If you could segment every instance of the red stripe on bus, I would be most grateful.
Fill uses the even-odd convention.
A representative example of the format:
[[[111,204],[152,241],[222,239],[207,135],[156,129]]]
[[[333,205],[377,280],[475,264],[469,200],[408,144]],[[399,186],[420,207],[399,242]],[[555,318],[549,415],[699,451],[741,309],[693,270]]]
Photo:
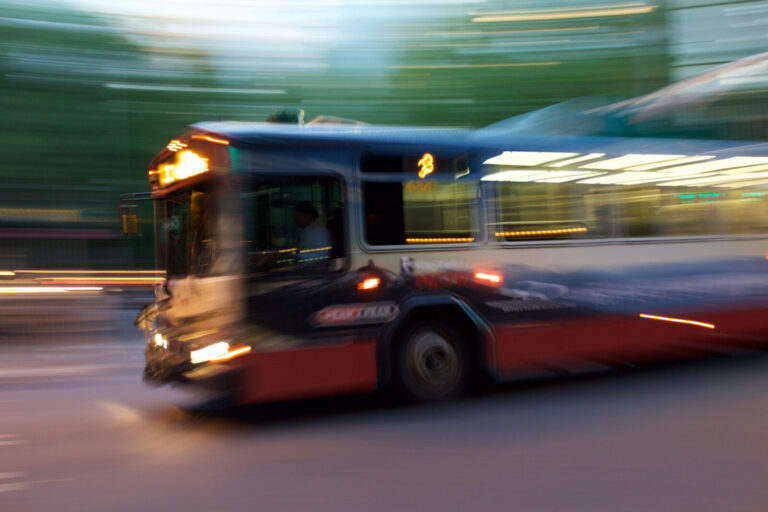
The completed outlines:
[[[707,347],[719,346],[725,349],[768,346],[768,305],[751,304],[739,309],[676,312],[663,315],[714,324],[716,328],[710,329],[699,326],[641,318],[638,314],[608,315],[567,320],[557,320],[500,325],[496,327],[496,361],[488,361],[501,376],[509,376],[518,371],[528,371],[537,367],[552,366],[567,369],[570,361],[640,362],[698,355]],[[657,310],[646,313],[662,315]]]
[[[235,360],[242,369],[242,377],[238,402],[242,404],[275,401],[371,391],[375,390],[378,382],[376,359],[376,339],[367,339],[340,345],[328,345],[268,352],[254,352]]]

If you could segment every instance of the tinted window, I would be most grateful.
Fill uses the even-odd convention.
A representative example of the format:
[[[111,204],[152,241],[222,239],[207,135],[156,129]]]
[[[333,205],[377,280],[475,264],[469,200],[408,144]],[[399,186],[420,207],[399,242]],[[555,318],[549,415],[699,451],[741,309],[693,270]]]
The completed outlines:
[[[343,204],[341,182],[335,179],[319,177],[288,177],[279,179],[269,178],[252,180],[243,194],[245,241],[248,264],[251,271],[257,272],[294,270],[298,271],[340,268],[340,260],[344,254]]]
[[[363,190],[366,242],[371,245],[415,245],[449,243],[468,243],[474,241],[476,237],[477,183],[472,181],[460,181],[448,182],[432,180],[412,180],[403,182],[363,182]]]
[[[498,225],[493,229],[497,238],[510,241],[592,238],[701,236],[714,235],[768,233],[768,193],[753,189],[702,187],[685,187],[593,185],[573,183],[496,183]]]

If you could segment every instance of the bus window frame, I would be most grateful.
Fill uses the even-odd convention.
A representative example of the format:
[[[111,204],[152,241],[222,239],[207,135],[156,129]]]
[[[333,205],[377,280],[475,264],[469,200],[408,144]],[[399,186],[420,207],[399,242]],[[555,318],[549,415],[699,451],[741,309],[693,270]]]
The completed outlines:
[[[591,246],[610,245],[631,245],[677,243],[698,243],[705,242],[762,240],[768,239],[768,234],[734,234],[678,236],[664,237],[657,236],[653,237],[626,237],[547,240],[515,241],[509,241],[501,237],[491,236],[492,230],[488,230],[490,240],[504,248],[514,248],[521,249],[528,248],[551,247]],[[489,213],[487,220],[495,225],[499,222],[498,207],[500,203],[500,187],[495,186],[495,182],[485,181],[483,184],[485,201],[483,207],[490,201],[494,205]]]
[[[197,187],[198,191],[204,187],[210,187],[212,199],[217,206],[214,213],[217,218],[222,214],[215,192],[219,192],[228,182],[228,176],[212,174],[210,175],[196,176],[183,181],[172,186],[152,193],[151,201],[156,204],[163,204],[167,201],[176,199],[186,194],[190,196],[190,206],[192,192]],[[188,269],[186,274],[168,274],[168,248],[166,245],[161,254],[159,247],[155,248],[156,269],[165,272],[168,280],[178,280],[192,277],[199,278],[219,277],[231,275],[231,272],[218,272],[198,273]],[[154,220],[158,230],[155,234],[154,244],[158,244],[158,235],[162,230],[161,223]],[[162,256],[164,261],[157,261],[158,256]],[[160,269],[158,263],[163,263]],[[164,218],[167,213],[163,212]]]
[[[249,281],[291,281],[340,277],[347,273],[351,267],[351,231],[349,222],[351,217],[350,211],[351,205],[349,198],[350,194],[348,189],[349,181],[345,179],[343,175],[335,171],[323,169],[311,172],[305,171],[298,172],[282,169],[271,171],[259,170],[242,172],[239,195],[241,203],[241,217],[240,222],[244,224],[245,209],[242,204],[242,195],[246,193],[251,183],[260,177],[273,180],[299,178],[327,178],[339,180],[340,185],[343,216],[344,238],[344,248],[343,263],[339,269],[314,272],[306,272],[302,273],[290,272],[273,273],[267,272],[252,272],[248,267],[248,263],[246,246],[243,239],[242,250],[242,256],[244,263],[244,277]],[[244,239],[247,234],[243,233]]]
[[[359,220],[356,233],[360,247],[366,252],[377,253],[440,251],[465,250],[478,248],[486,244],[488,239],[487,220],[487,211],[484,187],[479,174],[471,179],[476,185],[475,190],[477,194],[473,226],[475,235],[473,242],[462,242],[384,245],[372,245],[367,242],[365,211],[363,192],[363,182],[394,182],[405,183],[409,181],[419,181],[417,176],[405,173],[364,173],[361,169],[362,156],[366,153],[361,153],[356,160],[355,182],[359,194],[357,219]],[[430,181],[449,183],[456,183],[455,177],[445,174],[434,174],[429,177]],[[472,166],[472,155],[468,156],[468,165],[471,172]],[[388,155],[390,152],[379,152],[383,155]],[[394,154],[401,157],[402,152]]]

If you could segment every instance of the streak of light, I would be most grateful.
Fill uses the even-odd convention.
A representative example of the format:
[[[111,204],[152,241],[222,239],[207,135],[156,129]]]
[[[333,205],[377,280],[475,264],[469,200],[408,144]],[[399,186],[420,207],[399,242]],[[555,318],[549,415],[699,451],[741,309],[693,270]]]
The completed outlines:
[[[580,227],[576,228],[562,228],[556,229],[536,230],[505,232],[496,232],[494,236],[501,237],[530,236],[550,234],[562,234],[584,232],[589,230],[585,227]]]
[[[203,135],[192,135],[193,140],[194,139],[198,139],[205,140],[218,144],[227,145],[231,144],[229,143],[231,142],[225,139],[216,138],[211,136]]]
[[[683,159],[687,155],[661,154],[627,154],[622,156],[601,161],[582,165],[580,168],[606,170],[618,170],[640,165],[664,162],[669,161]]]
[[[30,286],[28,287],[0,287],[0,294],[47,294],[64,293],[84,291],[102,291],[104,288],[95,286],[91,287],[87,286],[77,287],[64,287],[42,286],[38,287]]]
[[[231,350],[221,357],[217,357],[210,360],[213,363],[224,362],[246,354],[251,351],[252,347],[248,346],[242,346]]]
[[[585,184],[622,185],[628,185],[652,182],[652,183],[663,184],[665,180],[675,179],[674,176],[666,175],[655,172],[645,172],[625,171],[627,172],[613,173],[604,175],[579,181],[578,183]]]
[[[714,159],[715,155],[700,155],[698,156],[689,156],[673,160],[653,163],[628,167],[627,170],[634,171],[645,171],[663,168],[674,165],[686,164]]]
[[[0,493],[4,492],[19,491],[25,490],[30,488],[32,486],[27,482],[21,482],[17,483],[6,483],[0,484]]]
[[[403,48],[459,48],[486,47],[490,45],[488,41],[473,43],[462,42],[456,43],[430,43],[410,44],[402,45]],[[503,42],[494,41],[492,44],[494,48],[506,46],[537,45],[568,44],[572,43],[572,39],[553,39],[545,40],[537,39],[528,41],[501,41]]]
[[[447,237],[443,238],[440,237],[436,238],[406,238],[406,243],[451,243],[466,242],[470,242],[474,241],[474,237]]]
[[[760,173],[749,173],[733,175],[716,175],[709,177],[664,182],[659,184],[663,186],[687,186],[710,185],[717,185],[735,181],[744,182],[750,179],[749,183],[758,184],[764,184],[767,177],[768,179],[768,172]]]
[[[142,419],[140,413],[134,409],[117,402],[105,400],[96,402],[97,404],[115,419],[124,423],[139,423]]]
[[[164,278],[157,277],[153,278],[149,276],[145,277],[124,277],[68,277],[58,278],[54,277],[40,278],[37,279],[46,279],[52,282],[64,282],[61,280],[66,280],[73,283],[85,281],[91,281],[98,280],[102,282],[118,281],[125,282],[147,282],[162,281]]]
[[[604,172],[588,171],[576,171],[520,170],[511,170],[498,172],[482,177],[480,181],[517,182],[527,182],[558,183],[596,176],[600,176],[605,174]]]
[[[579,153],[556,152],[541,152],[519,151],[505,151],[500,154],[484,161],[483,163],[491,165],[520,166],[530,166],[541,165],[545,163],[557,160],[579,156]]]
[[[12,271],[0,271],[0,276],[15,276],[16,274]]]
[[[513,67],[546,66],[558,65],[562,63],[558,61],[548,61],[544,62],[511,63],[479,64],[451,64],[407,65],[399,65],[389,66],[389,69],[448,69],[471,68],[490,68]]]
[[[595,8],[606,9],[640,7],[647,6],[647,4],[640,2],[631,2],[633,3],[610,4],[595,6],[596,5],[551,8],[522,10],[492,11],[471,11],[466,14],[473,16],[506,15],[513,14],[524,14],[552,12],[582,11],[587,10],[594,10]]]
[[[715,329],[715,325],[713,324],[691,320],[676,318],[653,315],[647,314],[640,314],[639,316],[642,318],[651,319],[670,322],[674,323],[678,323],[699,326],[711,329]]]
[[[524,14],[481,16],[474,18],[470,21],[478,23],[503,22],[555,20],[598,17],[619,16],[637,14],[644,14],[649,13],[655,10],[656,6],[645,6],[641,7],[622,8],[612,9],[597,9],[586,11],[580,11]]]
[[[29,443],[29,441],[20,439],[14,439],[16,440],[0,441],[0,447],[9,446],[15,446],[27,444]]]
[[[95,286],[100,285],[146,285],[148,286],[162,283],[164,279],[148,280],[144,280],[124,281],[120,280],[108,281],[95,279],[95,280],[72,281],[70,280],[53,280],[41,281],[40,284],[47,285],[91,285]]]
[[[151,270],[45,270],[26,269],[22,270],[15,270],[14,272],[18,274],[26,273],[43,274],[143,274],[147,273],[154,274],[158,274],[165,273],[165,271]]]
[[[221,341],[207,346],[197,350],[192,350],[190,353],[190,360],[192,364],[196,364],[209,361],[216,358],[224,357],[229,351],[230,347],[228,342]]]
[[[332,249],[332,246],[325,246],[323,247],[314,248],[308,249],[304,249],[299,251],[300,254],[316,252],[329,251]],[[288,251],[293,251],[293,249],[288,249]],[[283,253],[284,250],[279,251]]]
[[[594,30],[602,28],[600,25],[591,25],[587,26],[558,28],[543,28],[531,29],[509,30],[470,31],[440,32],[429,32],[424,35],[431,36],[453,36],[466,35],[470,36],[479,35],[518,34],[525,33],[558,32],[564,32],[579,31]]]
[[[558,168],[568,166],[575,163],[591,160],[605,156],[605,153],[592,153],[577,157],[554,163],[548,165],[548,167],[553,167]]]
[[[111,89],[136,90],[177,92],[206,93],[240,94],[282,95],[288,92],[283,89],[255,89],[233,88],[190,87],[180,86],[170,86],[143,84],[106,83],[105,87]]]
[[[4,479],[25,478],[28,474],[25,472],[13,471],[11,472],[0,472],[0,479]],[[18,437],[18,435],[0,435],[0,437]]]
[[[740,168],[744,171],[751,170],[761,170],[754,168],[760,165],[768,164],[768,157],[748,157],[738,156],[728,158],[674,167],[667,169],[663,172],[670,172],[678,174],[696,174],[734,168]]]
[[[493,284],[500,284],[503,279],[501,275],[492,273],[480,272],[476,272],[474,275],[476,279],[489,282]]]

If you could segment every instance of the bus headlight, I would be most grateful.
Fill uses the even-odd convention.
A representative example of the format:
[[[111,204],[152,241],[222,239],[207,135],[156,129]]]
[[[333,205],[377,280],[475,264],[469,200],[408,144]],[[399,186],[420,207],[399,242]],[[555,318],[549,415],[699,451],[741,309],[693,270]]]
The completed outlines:
[[[159,333],[155,333],[154,338],[154,343],[156,347],[162,347],[163,349],[167,349],[168,347],[168,342],[166,338],[164,337]]]
[[[197,350],[190,351],[190,358],[192,363],[196,364],[209,361],[226,355],[229,351],[229,343],[221,341]]]

